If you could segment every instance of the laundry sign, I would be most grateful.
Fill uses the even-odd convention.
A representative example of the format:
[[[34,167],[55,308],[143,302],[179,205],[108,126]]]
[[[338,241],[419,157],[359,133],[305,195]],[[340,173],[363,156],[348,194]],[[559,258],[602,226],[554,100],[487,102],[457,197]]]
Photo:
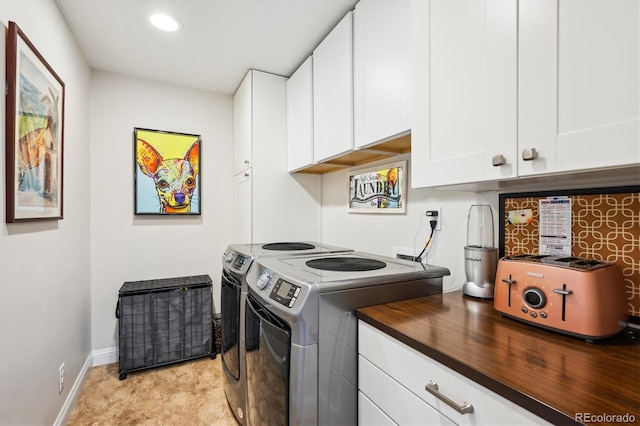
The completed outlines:
[[[349,212],[354,213],[406,213],[406,185],[407,161],[401,161],[375,167],[353,171],[349,176]]]

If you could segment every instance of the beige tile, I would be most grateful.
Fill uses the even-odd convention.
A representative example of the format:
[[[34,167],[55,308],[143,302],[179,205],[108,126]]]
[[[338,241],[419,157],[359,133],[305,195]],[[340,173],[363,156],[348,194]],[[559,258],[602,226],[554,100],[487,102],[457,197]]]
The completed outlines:
[[[238,424],[229,408],[224,395],[222,376],[221,357],[213,360],[207,357],[201,359],[129,374],[125,380],[119,380],[119,371],[117,363],[92,368],[68,422],[68,426],[109,425],[163,425],[200,425],[237,426]]]

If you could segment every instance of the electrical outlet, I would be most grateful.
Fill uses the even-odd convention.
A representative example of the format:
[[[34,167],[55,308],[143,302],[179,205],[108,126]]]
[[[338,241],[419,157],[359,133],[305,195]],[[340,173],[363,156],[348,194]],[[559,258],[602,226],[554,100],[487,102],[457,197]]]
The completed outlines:
[[[426,211],[426,216],[431,220],[436,220],[437,222],[435,230],[438,231],[442,230],[441,229],[441,225],[442,217],[441,207],[439,207],[435,209],[430,209]]]
[[[59,368],[59,393],[61,393],[63,391],[64,387],[64,371],[65,363],[62,363]]]

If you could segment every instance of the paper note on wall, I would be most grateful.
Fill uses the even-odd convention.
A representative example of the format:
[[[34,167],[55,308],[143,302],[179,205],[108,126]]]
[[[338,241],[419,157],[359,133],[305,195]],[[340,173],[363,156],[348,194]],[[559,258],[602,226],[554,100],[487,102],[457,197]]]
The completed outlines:
[[[549,198],[539,200],[539,254],[554,255],[571,256],[571,199],[567,197],[547,197]]]
[[[519,210],[509,211],[507,219],[508,223],[514,225],[525,225],[533,223],[533,213],[532,209],[525,209]]]

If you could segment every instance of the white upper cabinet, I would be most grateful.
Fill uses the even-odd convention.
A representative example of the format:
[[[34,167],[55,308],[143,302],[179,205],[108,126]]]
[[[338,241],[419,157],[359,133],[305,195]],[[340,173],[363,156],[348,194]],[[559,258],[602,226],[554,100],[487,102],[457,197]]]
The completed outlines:
[[[250,165],[234,175],[234,237],[236,243],[256,243],[268,241],[320,240],[320,215],[321,179],[319,175],[296,176],[287,172],[287,120],[286,77],[251,69],[234,97],[236,152],[243,152],[246,136],[249,140]],[[237,162],[241,167],[244,162]]]
[[[454,1],[434,0],[430,1],[416,0],[412,2],[411,26],[413,31],[413,74],[412,78],[413,94],[411,117],[412,137],[412,183],[414,187],[446,185],[514,177],[517,173],[517,2],[510,0],[470,0]]]
[[[310,56],[287,81],[286,87],[287,91],[287,139],[288,169],[291,172],[313,165],[313,82],[312,57]]]
[[[519,175],[592,169],[636,164],[640,164],[639,102],[640,2],[632,0],[520,0],[519,25]],[[537,158],[525,161],[521,155],[525,149],[537,152]]]
[[[234,175],[239,173],[251,166],[252,152],[252,136],[251,132],[252,114],[252,72],[250,72],[245,76],[234,97]]]
[[[353,56],[354,66],[354,142],[357,149],[410,132],[409,109],[411,88],[410,79],[411,23],[411,5],[409,1],[386,0],[361,0],[356,6],[353,16],[354,34],[353,38],[354,48]]]
[[[353,150],[353,91],[352,48],[352,12],[349,12],[313,52],[313,87],[314,123],[313,127],[314,137],[314,161],[319,162],[329,159]]]
[[[554,175],[640,165],[640,66],[640,2],[636,0],[503,0],[429,1],[412,1],[413,57],[412,142],[412,181],[415,188],[510,180],[520,177]]]

